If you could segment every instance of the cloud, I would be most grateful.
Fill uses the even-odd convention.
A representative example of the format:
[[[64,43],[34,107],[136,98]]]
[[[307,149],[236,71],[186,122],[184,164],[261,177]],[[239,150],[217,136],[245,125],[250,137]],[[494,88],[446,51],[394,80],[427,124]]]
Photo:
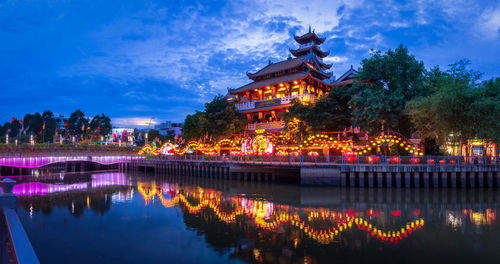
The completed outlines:
[[[349,59],[345,56],[330,56],[323,59],[323,61],[327,63],[339,63],[347,61]]]
[[[276,62],[289,56],[288,48],[297,48],[293,35],[306,33],[310,24],[321,37],[327,38],[321,49],[332,51],[325,61],[333,64],[331,71],[338,76],[370,55],[370,49],[382,50],[393,49],[401,43],[407,45],[416,56],[425,60],[426,65],[448,65],[461,56],[481,62],[479,70],[486,71],[486,76],[498,76],[499,62],[490,58],[500,53],[500,47],[491,45],[491,41],[498,39],[500,24],[500,8],[496,1],[422,0],[401,3],[396,1],[354,1],[344,0],[322,1],[251,1],[245,0],[206,2],[185,1],[173,4],[169,1],[149,0],[69,1],[62,0],[42,1],[7,1],[0,5],[0,48],[3,52],[0,58],[0,119],[5,120],[28,113],[48,109],[62,113],[69,113],[79,107],[91,116],[104,112],[114,118],[140,118],[155,116],[159,119],[183,120],[185,115],[203,108],[203,104],[218,94],[225,94],[228,88],[235,88],[250,82],[245,73],[265,67],[269,60]]]
[[[480,32],[482,37],[483,37],[490,40],[498,38],[500,35],[500,6],[495,9],[488,9],[483,12],[479,19],[477,26],[478,32]]]
[[[389,23],[389,26],[393,28],[406,28],[410,27],[410,24],[406,22],[401,22],[395,21],[397,22],[393,22]]]

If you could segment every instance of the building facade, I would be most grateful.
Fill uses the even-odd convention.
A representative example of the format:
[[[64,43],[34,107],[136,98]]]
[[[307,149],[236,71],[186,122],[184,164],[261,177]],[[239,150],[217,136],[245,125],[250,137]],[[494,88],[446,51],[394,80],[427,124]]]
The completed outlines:
[[[165,122],[155,125],[154,128],[159,131],[161,135],[167,136],[169,132],[174,134],[175,135],[179,136],[182,135],[182,131],[183,123],[176,123],[169,121],[165,121]]]

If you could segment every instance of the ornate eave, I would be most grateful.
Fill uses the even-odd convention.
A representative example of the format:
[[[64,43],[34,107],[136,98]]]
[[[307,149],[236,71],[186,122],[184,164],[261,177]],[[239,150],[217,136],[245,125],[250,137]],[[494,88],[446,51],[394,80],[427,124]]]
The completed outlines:
[[[310,51],[312,51],[318,56],[322,58],[327,57],[330,53],[330,51],[325,52],[320,49],[319,48],[316,44],[312,46],[300,49],[294,49],[296,50],[290,49],[289,48],[290,54],[291,52],[294,56],[299,57],[304,55]]]

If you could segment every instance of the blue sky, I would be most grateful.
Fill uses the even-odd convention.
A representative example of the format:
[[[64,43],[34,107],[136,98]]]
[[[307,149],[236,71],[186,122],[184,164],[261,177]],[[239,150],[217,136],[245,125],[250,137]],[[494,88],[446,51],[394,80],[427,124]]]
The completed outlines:
[[[154,116],[156,121],[182,121],[186,115],[203,108],[203,104],[218,93],[225,94],[228,87],[236,88],[248,82],[245,73],[265,66],[269,59],[275,62],[287,58],[289,47],[296,48],[292,37],[294,33],[302,35],[310,24],[319,35],[328,38],[322,49],[331,51],[327,61],[333,63],[332,72],[338,77],[352,65],[359,67],[362,59],[369,56],[371,49],[383,50],[393,49],[400,43],[407,45],[411,53],[424,62],[427,68],[438,64],[443,68],[461,58],[470,58],[473,68],[484,73],[483,80],[500,76],[500,1],[494,1],[362,1],[219,1],[77,0],[41,0],[37,1],[3,0],[0,4],[0,124],[14,117],[21,118],[26,114],[49,109],[56,113],[67,115],[75,109],[81,109],[89,116],[104,113],[112,117],[113,123],[118,126],[135,126],[148,121]]]

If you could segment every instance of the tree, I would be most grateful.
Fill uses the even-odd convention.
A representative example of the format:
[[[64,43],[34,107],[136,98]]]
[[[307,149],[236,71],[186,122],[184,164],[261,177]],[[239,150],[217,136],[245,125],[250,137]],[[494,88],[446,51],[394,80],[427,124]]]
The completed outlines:
[[[110,118],[102,113],[103,114],[94,116],[90,123],[90,129],[94,134],[102,136],[106,135],[110,133],[112,129],[111,120]]]
[[[480,87],[472,90],[472,96],[475,100],[470,107],[470,116],[473,121],[468,123],[477,130],[474,131],[479,138],[495,140],[494,141],[500,144],[500,77],[495,80],[490,80],[482,83]]]
[[[70,134],[73,135],[80,137],[82,139],[85,137],[88,124],[89,121],[81,110],[77,110],[72,113],[67,121],[68,123],[68,128],[67,128]]]
[[[478,82],[481,74],[468,68],[470,61],[462,60],[450,65],[449,71],[441,72],[437,67],[431,71],[427,81],[431,91],[430,95],[412,100],[407,106],[407,111],[413,124],[421,136],[425,141],[427,150],[427,141],[442,144],[449,142],[461,143],[466,140],[477,137],[483,139],[492,140],[500,144],[500,78],[483,82]]]
[[[205,104],[205,111],[201,112],[197,112],[193,115],[188,115],[185,120],[183,130],[183,136],[187,139],[193,139],[200,138],[205,135],[208,135],[216,139],[224,137],[228,137],[233,134],[240,133],[244,131],[247,121],[244,115],[237,110],[234,102],[227,101],[222,95],[218,95],[210,102]]]
[[[401,45],[393,51],[391,49],[384,54],[377,52],[371,57],[362,61],[362,67],[357,76],[359,82],[355,82],[351,90],[352,94],[356,94],[349,103],[354,111],[354,123],[369,131],[378,132],[385,130],[394,130],[410,137],[413,128],[404,110],[407,102],[416,97],[428,95],[428,91],[424,85],[425,70],[423,62],[417,61],[414,56],[408,53],[408,49],[405,46]]]
[[[306,135],[308,131],[337,131],[342,130],[351,125],[352,113],[349,103],[351,96],[349,89],[345,87],[337,87],[339,88],[334,88],[324,97],[312,104],[305,104],[298,100],[294,100],[287,112],[283,112],[282,117],[293,135],[298,132],[302,135]]]
[[[20,121],[15,118],[13,118],[9,126],[10,131],[9,133],[9,137],[13,138],[17,137],[20,133],[22,129],[22,125],[21,125]]]
[[[202,137],[202,132],[200,124],[199,118],[202,113],[198,111],[196,113],[191,115],[187,115],[185,119],[182,131],[182,137],[188,140],[197,139]]]
[[[56,121],[54,117],[54,115],[51,110],[47,110],[42,113],[42,116],[43,123],[42,130],[43,136],[42,138],[45,142],[48,141],[52,141],[54,137],[55,133],[56,125]]]

